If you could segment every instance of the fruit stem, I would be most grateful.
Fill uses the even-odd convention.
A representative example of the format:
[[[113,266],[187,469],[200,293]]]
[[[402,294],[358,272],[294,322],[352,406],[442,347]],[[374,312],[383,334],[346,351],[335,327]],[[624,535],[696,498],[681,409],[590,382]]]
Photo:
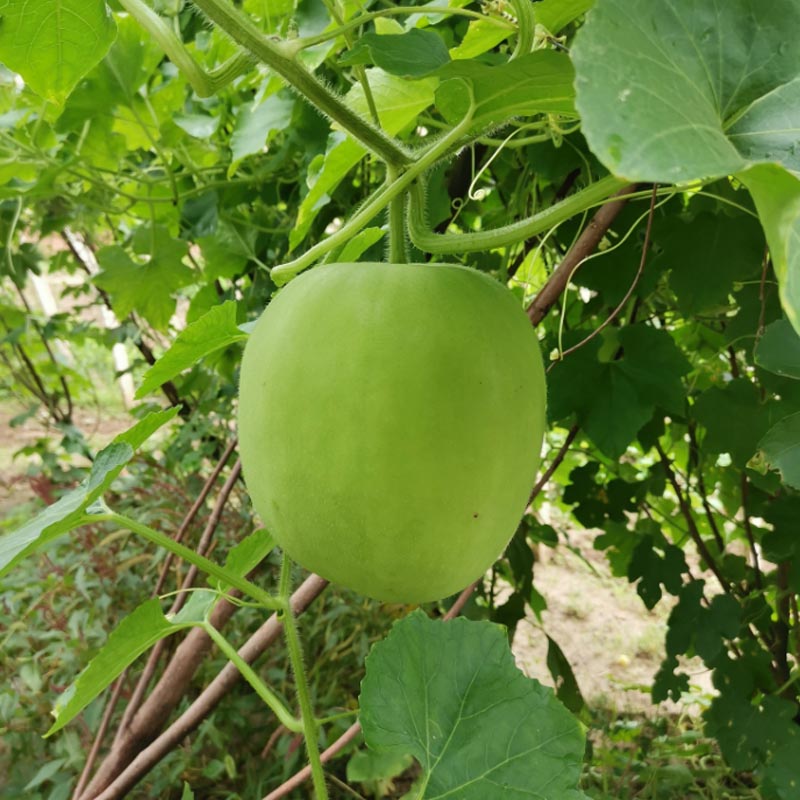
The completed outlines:
[[[278,614],[283,623],[286,642],[292,668],[295,677],[296,691],[301,714],[301,718],[316,800],[328,800],[328,793],[318,743],[319,728],[313,709],[304,665],[302,648],[296,621],[290,600],[291,584],[291,560],[284,551],[282,562],[279,587],[279,595],[284,607]]]
[[[240,656],[236,650],[212,624],[206,620],[201,626],[222,652],[237,668],[242,675],[265,703],[276,715],[281,724],[292,732],[299,733],[303,731],[302,721],[294,717],[282,702],[264,683],[248,663]]]
[[[630,182],[612,176],[608,176],[592,183],[580,191],[530,217],[502,227],[471,233],[436,233],[428,227],[425,217],[425,186],[419,181],[409,192],[408,232],[412,243],[421,250],[434,254],[458,253],[488,251],[493,248],[511,245],[535,236],[592,207],[603,203]]]
[[[169,536],[133,519],[110,510],[106,513],[84,515],[78,524],[95,524],[99,522],[110,522],[139,535],[156,545],[162,547],[211,576],[251,597],[264,607],[273,610],[279,610],[284,607],[281,599],[274,597],[252,582],[216,564],[183,545],[175,541]]]
[[[390,200],[388,217],[389,229],[389,263],[401,264],[408,262],[408,253],[405,222],[405,198],[400,195]],[[395,182],[399,177],[399,173],[395,168],[387,166],[387,180],[390,184]]]
[[[421,153],[414,163],[404,169],[396,179],[392,180],[390,171],[387,180],[355,214],[336,232],[307,250],[302,256],[273,268],[271,272],[272,280],[280,286],[316,262],[329,252],[355,235],[394,199],[399,197],[438,160],[452,149],[468,132],[471,126],[475,102],[471,102],[469,110],[459,124]]]

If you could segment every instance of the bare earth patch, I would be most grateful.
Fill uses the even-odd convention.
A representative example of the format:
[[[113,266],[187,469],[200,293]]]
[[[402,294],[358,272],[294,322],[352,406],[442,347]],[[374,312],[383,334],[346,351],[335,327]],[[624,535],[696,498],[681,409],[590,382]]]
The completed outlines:
[[[594,532],[576,529],[568,533],[570,549],[562,545],[556,551],[545,550],[545,560],[535,563],[534,584],[548,602],[541,626],[532,613],[518,625],[512,647],[519,667],[527,674],[548,685],[554,684],[546,666],[547,642],[544,630],[558,643],[571,665],[584,698],[592,706],[600,705],[621,713],[646,711],[652,714],[685,710],[687,706],[668,703],[653,707],[648,690],[662,661],[667,620],[674,598],[663,598],[653,611],[648,611],[633,586],[623,579],[612,576],[604,555],[592,547]],[[699,661],[692,661],[685,666],[699,699],[712,691],[710,674]]]

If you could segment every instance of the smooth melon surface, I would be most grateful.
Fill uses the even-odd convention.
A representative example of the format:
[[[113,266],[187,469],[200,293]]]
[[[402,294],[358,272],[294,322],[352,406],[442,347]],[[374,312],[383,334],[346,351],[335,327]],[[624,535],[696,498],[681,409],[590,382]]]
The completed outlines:
[[[476,270],[446,265],[358,264],[323,265],[296,278],[270,303],[247,342],[241,368],[239,434],[244,477],[255,508],[279,543],[296,562],[332,581],[384,601],[421,602],[449,596],[479,577],[499,556],[518,525],[536,475],[544,429],[546,390],[539,343],[517,300],[505,287]]]

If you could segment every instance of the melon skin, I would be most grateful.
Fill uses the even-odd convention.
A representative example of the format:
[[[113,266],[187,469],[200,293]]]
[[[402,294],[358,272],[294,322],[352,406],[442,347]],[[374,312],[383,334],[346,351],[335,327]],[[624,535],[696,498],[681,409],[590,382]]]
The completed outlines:
[[[518,526],[538,469],[545,422],[546,387],[540,348],[530,322],[509,290],[482,273],[459,265],[327,264],[300,275],[276,296],[257,322],[245,348],[241,370],[238,424],[243,474],[255,508],[278,543],[293,560],[333,582],[382,601],[418,603],[450,596],[481,576],[500,554]]]

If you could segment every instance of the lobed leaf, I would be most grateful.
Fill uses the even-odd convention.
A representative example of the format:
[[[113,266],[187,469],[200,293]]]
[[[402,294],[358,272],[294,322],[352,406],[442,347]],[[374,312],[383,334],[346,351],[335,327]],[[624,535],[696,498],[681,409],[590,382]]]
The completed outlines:
[[[673,183],[729,175],[761,162],[779,162],[789,169],[800,173],[800,149],[796,145],[800,128],[800,49],[788,44],[800,35],[800,6],[793,0],[705,0],[597,0],[571,51],[576,70],[577,105],[590,148],[610,171],[633,181]]]
[[[114,41],[116,30],[114,19],[104,0],[0,0],[0,60],[10,69],[19,73],[36,93],[57,105],[61,105],[79,82],[104,56]]]
[[[550,50],[540,50],[504,64],[491,66],[475,61],[455,61],[441,68],[436,74],[444,81],[436,93],[437,108],[452,125],[464,118],[474,97],[473,130],[479,130],[491,126],[498,126],[517,116],[528,116],[544,113],[574,115],[574,71],[569,56]],[[465,83],[469,83],[472,98],[466,88]]]
[[[580,726],[556,698],[552,690],[519,672],[509,649],[505,630],[501,626],[459,618],[445,623],[431,620],[419,609],[395,625],[385,640],[375,645],[366,662],[366,675],[362,683],[360,717],[367,745],[379,753],[412,754],[422,767],[425,798],[459,797],[463,800],[484,800],[495,797],[511,800],[536,797],[546,800],[577,800],[584,797],[577,789],[584,749],[584,736]]]

